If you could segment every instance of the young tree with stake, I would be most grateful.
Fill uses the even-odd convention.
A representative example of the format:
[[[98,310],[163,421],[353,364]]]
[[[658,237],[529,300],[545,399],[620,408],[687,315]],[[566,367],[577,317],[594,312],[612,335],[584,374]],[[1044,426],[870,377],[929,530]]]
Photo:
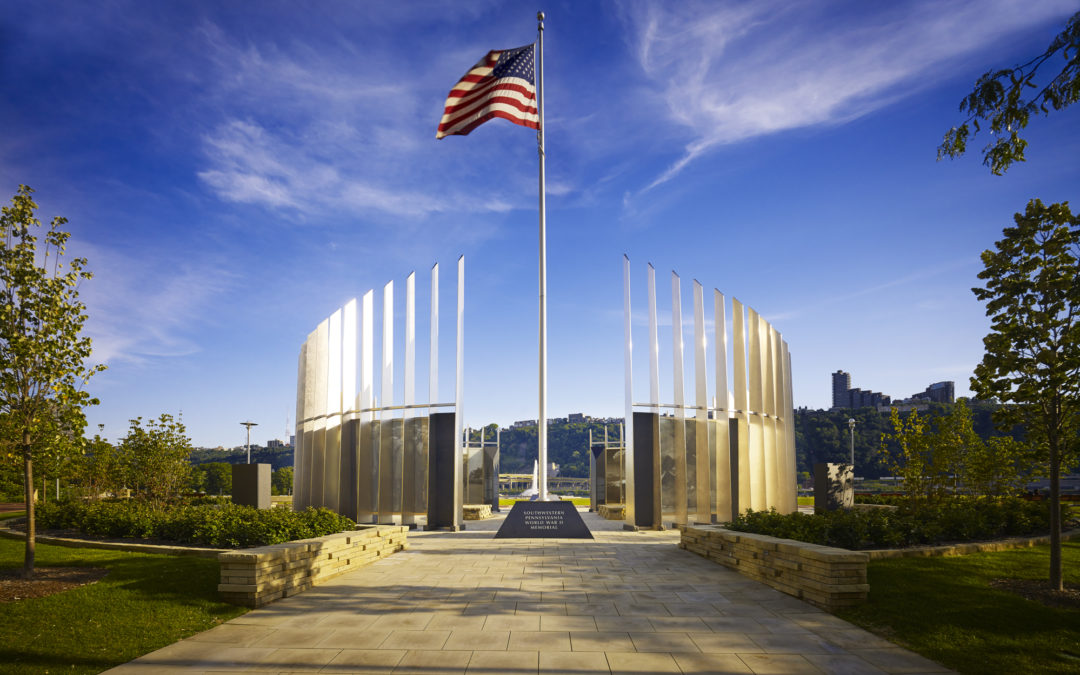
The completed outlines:
[[[68,220],[56,216],[39,240],[37,233],[41,224],[34,214],[37,207],[29,187],[22,185],[0,215],[0,433],[5,451],[23,462],[27,523],[23,578],[33,577],[35,550],[33,461],[47,459],[75,448],[85,425],[82,407],[98,403],[83,388],[90,377],[105,367],[86,365],[91,353],[91,338],[82,335],[86,306],[78,298],[78,283],[91,277],[83,257],[62,261],[70,234],[60,229]]]

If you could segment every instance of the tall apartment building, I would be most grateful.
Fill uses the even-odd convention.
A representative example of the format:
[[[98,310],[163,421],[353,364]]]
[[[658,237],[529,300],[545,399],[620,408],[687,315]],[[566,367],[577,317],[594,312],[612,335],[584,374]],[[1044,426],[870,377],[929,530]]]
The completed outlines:
[[[848,392],[851,388],[851,377],[849,373],[839,370],[832,374],[832,407],[835,408],[849,407],[850,403]]]

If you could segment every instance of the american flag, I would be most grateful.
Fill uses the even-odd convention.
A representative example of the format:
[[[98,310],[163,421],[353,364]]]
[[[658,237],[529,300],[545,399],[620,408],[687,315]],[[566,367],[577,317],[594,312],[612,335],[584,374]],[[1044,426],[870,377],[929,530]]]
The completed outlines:
[[[466,73],[450,92],[446,100],[444,113],[436,134],[436,139],[451,135],[466,135],[478,126],[495,117],[501,117],[519,125],[534,129],[539,128],[534,75],[534,45],[530,44],[519,48],[491,51]]]

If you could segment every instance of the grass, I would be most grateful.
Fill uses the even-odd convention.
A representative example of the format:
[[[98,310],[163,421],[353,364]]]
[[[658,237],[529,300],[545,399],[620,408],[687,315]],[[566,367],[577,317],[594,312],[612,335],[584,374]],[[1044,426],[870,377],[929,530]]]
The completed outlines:
[[[812,496],[798,496],[797,499],[797,504],[800,506],[813,506],[815,498]]]
[[[26,516],[26,511],[17,511],[15,512],[11,512],[0,514],[0,521]]]
[[[515,502],[520,501],[531,501],[527,499],[500,498],[499,503],[500,507],[512,507]],[[590,498],[586,497],[574,497],[569,500],[564,501],[571,501],[576,506],[590,506]]]
[[[37,673],[54,672],[97,673],[243,614],[247,610],[220,601],[216,589],[220,573],[217,560],[90,549],[77,549],[37,544],[36,566],[89,566],[109,569],[108,575],[99,582],[40,599],[23,600],[1,605],[0,641],[0,670],[6,673]],[[18,568],[23,565],[23,541],[0,538],[0,568]]]
[[[1080,610],[1049,608],[1006,591],[990,588],[989,581],[999,578],[1047,579],[1049,563],[1049,546],[953,557],[887,559],[869,563],[870,600],[864,605],[836,612],[839,616],[962,673],[1080,673]],[[1080,542],[1063,543],[1065,584],[1080,585]]]

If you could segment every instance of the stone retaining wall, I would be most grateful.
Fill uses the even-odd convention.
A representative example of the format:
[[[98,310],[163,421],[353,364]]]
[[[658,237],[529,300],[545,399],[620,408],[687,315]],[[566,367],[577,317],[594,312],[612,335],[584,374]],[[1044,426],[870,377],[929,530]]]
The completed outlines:
[[[218,590],[227,602],[250,607],[260,607],[280,598],[295,595],[333,577],[366,565],[407,547],[407,526],[372,526],[321,537],[256,548],[224,552],[218,555],[221,576]]]
[[[868,554],[755,534],[736,532],[717,526],[681,526],[680,547],[737,571],[745,576],[765,583],[771,587],[827,610],[859,604],[866,600],[869,590],[867,579]]]

